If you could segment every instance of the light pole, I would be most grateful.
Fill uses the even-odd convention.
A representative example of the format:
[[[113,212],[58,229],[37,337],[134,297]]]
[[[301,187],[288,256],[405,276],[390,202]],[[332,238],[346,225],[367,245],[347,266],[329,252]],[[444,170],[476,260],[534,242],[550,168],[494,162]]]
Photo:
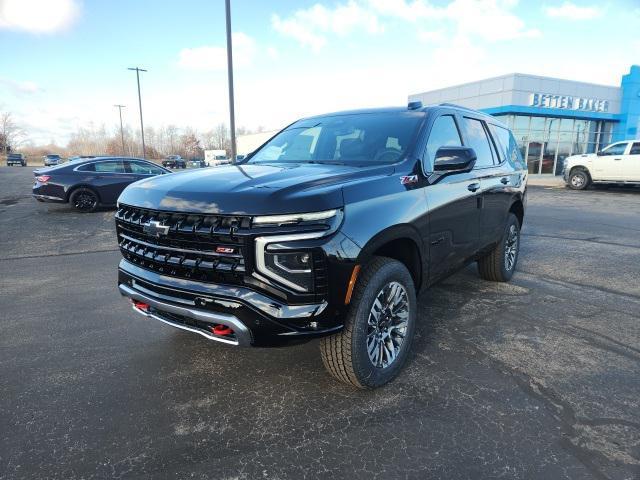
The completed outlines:
[[[232,45],[231,22],[231,13],[230,0],[226,0],[225,4],[226,10],[226,26],[227,48],[228,78],[229,100],[230,122],[231,150],[231,160],[234,164],[236,160],[236,144],[235,123],[234,100],[233,71]]]
[[[123,108],[127,107],[124,105],[117,104],[113,106],[119,109],[120,127],[121,134],[122,148],[122,154],[126,156],[123,131],[122,112],[122,108]]]
[[[142,155],[146,160],[145,147],[144,131],[143,124],[143,120],[141,100],[140,82],[139,77],[139,72],[145,72],[147,71],[138,67],[128,68],[128,70],[136,71],[137,82],[138,92],[139,105],[140,121],[141,126],[142,148]]]

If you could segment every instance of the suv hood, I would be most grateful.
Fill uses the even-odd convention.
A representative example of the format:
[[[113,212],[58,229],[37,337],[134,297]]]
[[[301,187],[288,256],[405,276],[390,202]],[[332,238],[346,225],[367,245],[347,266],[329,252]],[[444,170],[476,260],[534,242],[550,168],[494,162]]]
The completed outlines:
[[[394,170],[393,166],[360,167],[320,164],[247,164],[226,166],[158,176],[134,183],[125,189],[118,200],[119,203],[145,208],[176,212],[245,215],[257,215],[322,211],[343,206],[342,186],[347,183],[366,181],[373,178],[390,175]]]
[[[593,153],[588,153],[590,154],[582,154],[572,155],[566,158],[566,162],[573,161],[584,161],[584,159],[592,159],[597,157],[597,154]]]

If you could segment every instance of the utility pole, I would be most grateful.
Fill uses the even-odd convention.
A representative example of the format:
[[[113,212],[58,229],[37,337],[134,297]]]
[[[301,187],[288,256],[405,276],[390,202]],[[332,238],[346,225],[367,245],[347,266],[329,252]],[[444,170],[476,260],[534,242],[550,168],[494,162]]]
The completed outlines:
[[[227,47],[228,78],[229,100],[230,122],[231,150],[231,159],[232,163],[236,163],[236,140],[235,123],[234,100],[233,71],[232,45],[231,22],[231,13],[230,0],[226,0],[225,4],[226,10],[226,25]]]
[[[117,104],[113,106],[119,109],[120,125],[121,136],[122,146],[122,155],[126,155],[125,149],[125,145],[123,131],[122,112],[122,108],[123,108],[127,107],[124,105]]]
[[[141,128],[142,146],[142,155],[146,160],[145,145],[144,133],[143,122],[143,118],[141,100],[140,84],[139,75],[140,72],[146,72],[147,70],[142,69],[138,67],[128,68],[130,70],[136,71],[137,82],[138,92],[139,105],[140,121]]]

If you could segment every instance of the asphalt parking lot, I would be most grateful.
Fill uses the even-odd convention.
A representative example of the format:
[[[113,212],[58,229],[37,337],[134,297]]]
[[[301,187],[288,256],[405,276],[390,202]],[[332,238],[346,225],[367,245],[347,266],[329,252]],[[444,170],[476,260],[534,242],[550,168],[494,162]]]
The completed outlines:
[[[116,290],[117,251],[111,210],[79,215],[66,206],[36,203],[29,195],[32,178],[31,169],[0,167],[0,478],[221,478],[225,479],[282,478],[640,479],[640,190],[603,189],[575,192],[563,189],[531,188],[518,271],[510,285],[480,281],[473,265],[420,296],[420,321],[411,361],[397,381],[378,391],[357,391],[334,381],[323,369],[316,343],[281,349],[232,349],[137,316]]]

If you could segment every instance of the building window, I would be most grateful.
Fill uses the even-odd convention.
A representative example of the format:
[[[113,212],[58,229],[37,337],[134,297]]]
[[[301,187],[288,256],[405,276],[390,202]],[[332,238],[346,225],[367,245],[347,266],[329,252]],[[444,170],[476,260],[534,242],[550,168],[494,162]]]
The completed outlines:
[[[497,116],[512,129],[522,155],[527,161],[529,173],[536,174],[540,173],[560,175],[563,167],[564,159],[571,155],[589,153],[594,153],[611,143],[613,122],[523,115],[504,115]]]

